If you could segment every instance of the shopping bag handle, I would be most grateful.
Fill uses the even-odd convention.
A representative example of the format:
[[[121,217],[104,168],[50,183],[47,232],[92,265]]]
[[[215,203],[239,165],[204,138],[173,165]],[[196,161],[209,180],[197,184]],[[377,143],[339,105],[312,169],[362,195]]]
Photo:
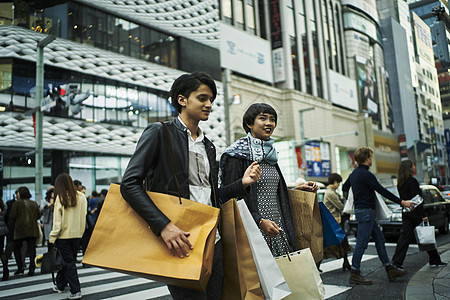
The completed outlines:
[[[176,173],[176,168],[174,163],[174,159],[172,146],[168,129],[165,123],[161,121],[159,122],[164,126],[166,134],[169,151],[171,164],[172,166],[172,170],[175,178],[178,194],[179,200],[179,204],[182,205],[181,195],[179,182],[178,181]]]
[[[289,261],[291,261],[290,255],[289,252],[289,245],[286,238],[284,234],[284,232],[281,228],[279,229],[282,240],[285,246],[286,251],[286,255]],[[273,252],[272,239],[274,238],[270,238],[269,241],[269,247],[271,251],[272,252]]]
[[[425,221],[422,221],[421,225],[424,226],[430,226],[429,220]]]

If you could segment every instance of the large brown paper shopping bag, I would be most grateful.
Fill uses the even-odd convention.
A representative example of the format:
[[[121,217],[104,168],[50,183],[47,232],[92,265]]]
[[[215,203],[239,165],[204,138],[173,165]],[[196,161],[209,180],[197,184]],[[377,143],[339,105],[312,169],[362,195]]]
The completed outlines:
[[[316,193],[297,190],[289,190],[289,194],[291,202],[292,213],[296,232],[296,237],[297,247],[300,249],[310,248],[312,254],[316,263],[323,259],[323,241],[322,224],[319,206],[317,200]]]
[[[224,282],[222,299],[226,300],[231,299],[241,300],[265,299],[261,288],[259,279],[249,242],[239,213],[235,199],[231,199],[221,206],[221,233],[224,255]]]
[[[147,224],[129,205],[121,196],[119,185],[111,184],[86,252],[83,259],[83,263],[174,285],[193,289],[204,290],[211,274],[214,250],[214,245],[219,213],[219,209],[183,198],[180,206],[178,197],[159,193],[147,192],[158,208],[176,225],[182,230],[190,233],[189,239],[193,247],[190,256],[182,259],[170,255],[168,249],[160,237],[155,236]]]

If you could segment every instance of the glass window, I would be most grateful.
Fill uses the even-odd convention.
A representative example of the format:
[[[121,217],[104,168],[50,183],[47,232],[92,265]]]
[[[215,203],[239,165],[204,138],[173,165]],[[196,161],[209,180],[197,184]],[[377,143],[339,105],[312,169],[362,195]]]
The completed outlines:
[[[258,1],[259,17],[260,37],[266,39],[267,39],[266,23],[265,16],[265,9],[264,0],[260,0]]]
[[[236,6],[235,18],[236,24],[238,28],[243,29],[244,29],[244,5],[243,0],[236,0],[235,3],[236,3],[235,8]]]
[[[232,1],[230,0],[222,0],[221,3],[222,13],[223,17],[223,21],[224,21],[229,24],[232,24]]]
[[[251,32],[251,33],[255,34],[256,30],[255,25],[255,7],[254,0],[246,0],[246,17],[247,31]]]

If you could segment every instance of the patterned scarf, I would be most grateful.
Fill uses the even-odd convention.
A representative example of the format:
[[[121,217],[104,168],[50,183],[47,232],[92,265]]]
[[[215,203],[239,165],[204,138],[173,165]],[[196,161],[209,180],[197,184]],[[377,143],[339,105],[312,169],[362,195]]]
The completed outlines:
[[[274,140],[275,139],[271,138],[267,141],[263,141],[259,139],[252,136],[250,132],[249,132],[246,137],[241,138],[236,141],[226,149],[224,153],[232,157],[236,157],[243,158],[250,161],[257,161],[259,162],[264,161],[271,165],[275,165],[278,160],[276,149],[273,146]]]

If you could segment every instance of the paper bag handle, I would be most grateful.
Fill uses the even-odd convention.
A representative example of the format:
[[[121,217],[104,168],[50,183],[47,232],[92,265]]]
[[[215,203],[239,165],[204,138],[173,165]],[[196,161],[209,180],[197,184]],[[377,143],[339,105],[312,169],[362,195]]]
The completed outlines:
[[[289,252],[289,245],[286,238],[284,234],[284,232],[280,227],[280,234],[283,242],[285,246],[286,251],[286,255],[289,261],[291,261],[291,260]],[[274,238],[270,238],[269,241],[269,245],[268,245],[272,253],[273,249],[272,244],[272,239]]]
[[[172,168],[176,183],[178,194],[179,200],[179,204],[182,205],[181,194],[180,190],[180,186],[176,175],[176,168],[174,162],[173,151],[171,142],[169,132],[165,123],[161,121],[160,123],[164,126],[166,134],[169,151]]]

